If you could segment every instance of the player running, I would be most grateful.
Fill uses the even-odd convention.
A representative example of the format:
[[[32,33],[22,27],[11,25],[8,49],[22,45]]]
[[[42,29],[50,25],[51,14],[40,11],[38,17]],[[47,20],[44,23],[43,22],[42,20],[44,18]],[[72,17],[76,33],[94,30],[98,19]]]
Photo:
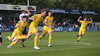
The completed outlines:
[[[19,16],[19,20],[20,20],[24,19],[21,17],[25,16],[29,17],[32,13],[30,11],[26,10],[22,10],[22,12]],[[25,47],[24,42],[26,40],[22,39],[21,42],[20,42],[23,47]],[[26,30],[27,27],[24,28],[26,29],[24,29],[22,34],[25,34],[23,35],[27,34],[27,28]]]
[[[42,9],[40,14],[36,14],[28,19],[32,20],[31,24],[30,24],[28,33],[25,38],[26,39],[27,39],[33,35],[34,34],[35,35],[34,40],[34,49],[41,49],[37,46],[37,42],[38,40],[39,34],[37,30],[37,27],[39,23],[43,21],[43,18],[46,14],[46,10],[44,9]]]
[[[81,23],[81,25],[78,35],[79,36],[77,42],[79,42],[79,41],[83,36],[85,33],[86,27],[88,24],[93,22],[92,19],[93,18],[89,18],[91,19],[91,21],[87,21],[87,18],[85,16],[84,20],[79,20],[83,17],[80,16],[77,21]]]
[[[23,16],[23,19],[19,21],[18,22],[15,26],[15,30],[13,31],[12,35],[7,37],[6,39],[10,40],[11,42],[13,40],[15,36],[22,35],[22,33],[25,27],[29,28],[28,27],[28,23],[26,22],[27,18],[26,16]]]
[[[43,23],[46,25],[43,27],[43,31],[41,35],[39,36],[39,40],[41,40],[47,33],[48,31],[49,35],[49,42],[48,46],[51,47],[52,45],[52,24],[54,17],[52,16],[52,12],[50,11],[49,10],[48,15],[45,19]]]
[[[22,36],[22,33],[26,26],[28,29],[28,23],[26,22],[27,18],[26,16],[21,17],[24,18],[22,20],[18,21],[18,22],[15,27],[15,29],[11,36],[10,38],[10,36],[5,39],[10,39],[8,40],[13,41],[10,45],[8,45],[8,48],[12,48],[10,47],[12,46],[17,43],[15,41],[14,43],[13,39],[18,36]]]
[[[37,45],[38,38],[39,34],[37,30],[37,27],[39,23],[43,21],[43,18],[46,14],[46,10],[45,9],[41,10],[41,13],[40,14],[36,14],[28,19],[32,20],[31,25],[30,23],[28,34],[25,36],[26,35],[16,36],[15,41],[16,39],[15,43],[16,43],[21,39],[26,39],[30,38],[33,34],[35,35],[34,42],[34,49],[40,49]],[[11,46],[13,45],[12,43]],[[10,46],[10,45],[9,44],[9,46]]]

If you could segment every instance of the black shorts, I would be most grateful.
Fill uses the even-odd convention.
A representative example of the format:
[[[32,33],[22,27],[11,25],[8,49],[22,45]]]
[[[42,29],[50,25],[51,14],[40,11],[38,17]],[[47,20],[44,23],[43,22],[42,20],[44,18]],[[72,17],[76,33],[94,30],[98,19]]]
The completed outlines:
[[[0,43],[2,43],[2,37],[0,37]]]

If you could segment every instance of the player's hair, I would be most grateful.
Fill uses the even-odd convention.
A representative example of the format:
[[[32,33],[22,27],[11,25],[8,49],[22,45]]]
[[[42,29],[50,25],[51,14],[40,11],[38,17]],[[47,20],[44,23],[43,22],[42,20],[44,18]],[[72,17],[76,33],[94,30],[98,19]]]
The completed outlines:
[[[83,17],[86,18],[87,20],[87,17]]]
[[[27,18],[27,16],[22,16],[22,18]]]
[[[51,16],[53,16],[52,11],[49,11],[48,10],[48,14],[50,12],[51,14]]]
[[[50,12],[52,13],[52,11],[47,11]]]
[[[23,10],[21,11],[27,13],[27,11],[25,10]]]
[[[46,12],[46,9],[42,9],[41,12],[41,13]]]

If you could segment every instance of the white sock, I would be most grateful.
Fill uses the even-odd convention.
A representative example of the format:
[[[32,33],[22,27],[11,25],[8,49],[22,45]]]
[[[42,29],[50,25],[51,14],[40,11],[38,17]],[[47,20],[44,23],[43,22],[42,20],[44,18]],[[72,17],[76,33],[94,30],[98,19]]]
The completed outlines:
[[[15,38],[11,41],[15,41],[16,39],[16,37],[13,37]]]

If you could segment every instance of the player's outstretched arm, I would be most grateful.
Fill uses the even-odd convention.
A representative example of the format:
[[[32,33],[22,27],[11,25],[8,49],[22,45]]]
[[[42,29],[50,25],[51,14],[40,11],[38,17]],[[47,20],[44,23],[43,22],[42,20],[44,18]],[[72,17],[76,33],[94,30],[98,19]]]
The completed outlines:
[[[80,16],[77,21],[80,22],[80,19],[83,17]]]
[[[29,20],[34,20],[36,18],[32,17],[29,17]]]
[[[80,22],[80,19],[83,17],[80,16],[77,21]]]

